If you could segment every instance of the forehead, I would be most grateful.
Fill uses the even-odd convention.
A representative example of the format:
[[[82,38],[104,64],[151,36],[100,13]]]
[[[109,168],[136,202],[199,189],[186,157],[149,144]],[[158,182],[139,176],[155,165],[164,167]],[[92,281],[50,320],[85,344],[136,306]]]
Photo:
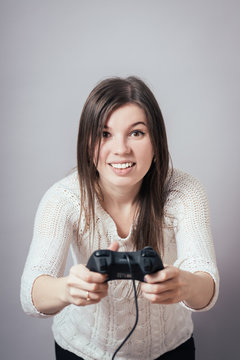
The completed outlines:
[[[143,123],[143,125],[147,125],[147,121],[145,113],[143,109],[139,106],[135,104],[127,104],[123,106],[122,106],[111,113],[110,115],[107,119],[104,126],[109,128],[112,127],[119,125],[124,126],[131,126],[135,124],[136,123]]]

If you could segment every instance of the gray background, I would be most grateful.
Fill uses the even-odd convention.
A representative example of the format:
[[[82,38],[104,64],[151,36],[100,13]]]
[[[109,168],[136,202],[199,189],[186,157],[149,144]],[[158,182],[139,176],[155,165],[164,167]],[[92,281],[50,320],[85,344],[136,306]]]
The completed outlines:
[[[209,197],[212,226],[221,281],[220,297],[215,307],[209,312],[194,315],[197,359],[237,359],[239,351],[239,310],[238,305],[240,297],[239,280],[239,161],[239,119],[240,55],[239,44],[240,22],[240,2],[232,0],[119,1],[43,0],[2,0],[0,4],[1,64],[0,68],[1,84],[1,188],[1,312],[0,358],[4,360],[54,359],[51,320],[41,320],[28,317],[22,312],[19,301],[20,279],[31,239],[34,217],[40,199],[49,186],[67,174],[76,163],[76,141],[79,117],[84,102],[89,92],[98,81],[113,75],[138,75],[148,83],[157,97],[166,121],[170,148],[174,165],[198,177],[205,186]]]

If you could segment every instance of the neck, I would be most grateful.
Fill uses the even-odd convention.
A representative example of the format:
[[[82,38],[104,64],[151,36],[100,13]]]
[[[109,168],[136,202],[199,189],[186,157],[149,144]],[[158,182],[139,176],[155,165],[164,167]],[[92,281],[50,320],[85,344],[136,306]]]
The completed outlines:
[[[104,186],[104,184],[100,183],[101,190],[103,195],[103,200],[102,204],[105,206],[114,206],[115,208],[119,208],[127,206],[132,206],[134,205],[141,186],[141,183],[137,184],[130,188],[120,187],[108,186]]]

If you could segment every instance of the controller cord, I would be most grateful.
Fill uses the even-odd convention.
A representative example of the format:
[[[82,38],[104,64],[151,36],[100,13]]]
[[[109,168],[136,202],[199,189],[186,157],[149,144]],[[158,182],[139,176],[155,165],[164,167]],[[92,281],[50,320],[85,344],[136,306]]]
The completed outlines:
[[[136,288],[135,281],[133,278],[133,274],[132,269],[131,262],[127,253],[126,256],[128,263],[129,268],[132,278],[133,287],[134,291],[135,304],[136,310],[136,319],[133,327],[129,333],[126,337],[122,342],[118,348],[117,348],[112,357],[112,360],[114,360],[115,357],[117,353],[122,347],[130,337],[134,331],[136,327],[138,322],[139,312],[138,308],[137,293]]]

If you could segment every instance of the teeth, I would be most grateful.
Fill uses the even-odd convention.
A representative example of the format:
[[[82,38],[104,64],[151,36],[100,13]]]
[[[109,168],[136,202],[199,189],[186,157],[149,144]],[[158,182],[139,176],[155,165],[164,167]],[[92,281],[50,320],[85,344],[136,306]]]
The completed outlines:
[[[112,167],[120,169],[124,169],[132,166],[134,164],[132,163],[123,163],[119,164],[111,164]]]

